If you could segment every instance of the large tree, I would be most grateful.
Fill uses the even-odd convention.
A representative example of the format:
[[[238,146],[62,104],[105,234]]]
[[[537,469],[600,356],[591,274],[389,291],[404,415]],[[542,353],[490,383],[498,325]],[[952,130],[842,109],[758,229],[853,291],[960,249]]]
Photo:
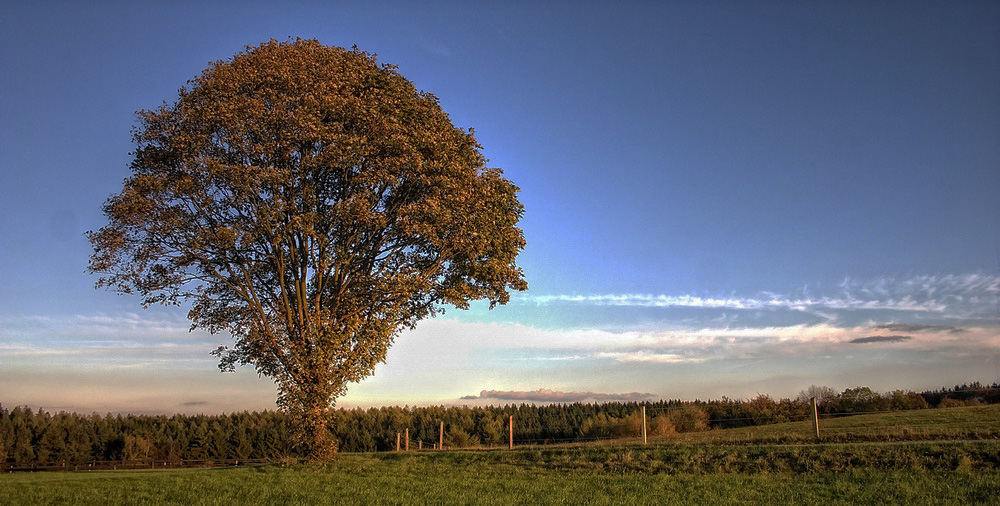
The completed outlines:
[[[517,224],[523,212],[515,187],[497,168],[489,168],[473,133],[454,126],[433,95],[420,91],[391,66],[377,63],[374,54],[321,45],[315,39],[265,43],[213,64],[182,88],[175,103],[140,112],[130,176],[103,207],[109,225],[89,234],[94,250],[89,269],[103,275],[97,285],[142,296],[143,303],[192,304],[188,316],[195,327],[231,333],[235,344],[215,350],[225,371],[243,363],[276,380],[279,406],[295,416],[308,454],[317,459],[330,457],[336,446],[327,429],[333,404],[349,384],[371,375],[400,331],[441,310],[445,304],[467,309],[470,300],[488,299],[491,307],[509,301],[508,289],[524,290],[527,286],[514,259],[526,243]]]

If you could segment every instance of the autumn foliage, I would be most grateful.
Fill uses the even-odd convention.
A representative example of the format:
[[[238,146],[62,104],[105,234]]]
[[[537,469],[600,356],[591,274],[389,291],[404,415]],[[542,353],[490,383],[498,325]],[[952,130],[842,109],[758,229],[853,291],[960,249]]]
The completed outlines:
[[[470,300],[487,299],[491,306],[509,301],[508,289],[525,290],[524,276],[514,262],[525,241],[517,224],[523,212],[515,186],[487,163],[472,132],[455,127],[432,94],[419,91],[391,66],[378,64],[374,55],[320,44],[312,39],[289,42],[269,42],[213,64],[181,90],[176,102],[139,113],[131,175],[103,207],[110,224],[89,236],[95,249],[89,269],[103,275],[98,285],[141,296],[145,304],[190,302],[192,326],[231,334],[235,345],[215,350],[225,371],[246,363],[275,380],[279,388],[278,405],[292,415],[313,459],[327,459],[336,448],[327,428],[334,400],[381,363],[398,332],[441,310],[443,303],[464,309]]]

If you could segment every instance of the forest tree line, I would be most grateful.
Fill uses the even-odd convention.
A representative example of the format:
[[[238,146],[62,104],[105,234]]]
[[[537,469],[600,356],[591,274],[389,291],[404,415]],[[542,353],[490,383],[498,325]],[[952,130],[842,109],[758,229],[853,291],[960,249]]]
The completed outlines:
[[[428,448],[439,440],[440,423],[444,422],[444,448],[501,446],[508,444],[508,419],[513,415],[515,443],[526,444],[637,436],[641,425],[640,408],[646,407],[648,434],[659,435],[803,420],[811,416],[811,398],[816,397],[820,414],[865,413],[1000,403],[1000,384],[984,385],[974,383],[918,393],[899,390],[881,394],[867,387],[850,388],[838,393],[827,387],[811,387],[794,398],[774,399],[764,394],[748,400],[721,399],[717,400],[585,403],[539,405],[529,404],[480,407],[452,406],[355,408],[337,410],[330,428],[342,452],[388,451],[395,449],[397,434],[409,429],[412,450],[421,441]],[[159,461],[298,458],[304,450],[295,446],[289,417],[277,411],[241,412],[222,415],[84,415],[64,412],[54,413],[19,406],[9,410],[0,404],[0,461],[13,462]]]

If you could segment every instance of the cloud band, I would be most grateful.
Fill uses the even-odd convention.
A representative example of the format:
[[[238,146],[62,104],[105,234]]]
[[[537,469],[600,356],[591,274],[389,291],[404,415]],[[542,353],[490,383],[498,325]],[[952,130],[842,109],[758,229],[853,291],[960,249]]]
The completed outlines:
[[[461,397],[462,400],[491,399],[510,401],[557,402],[579,402],[587,400],[602,401],[637,401],[654,397],[654,394],[634,392],[627,393],[566,392],[544,389],[525,391],[482,390],[479,395],[470,395]]]

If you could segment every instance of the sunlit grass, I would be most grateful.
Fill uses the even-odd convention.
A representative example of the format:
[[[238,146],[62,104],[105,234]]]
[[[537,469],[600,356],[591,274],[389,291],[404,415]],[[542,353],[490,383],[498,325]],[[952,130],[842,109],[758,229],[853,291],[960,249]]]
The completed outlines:
[[[820,442],[882,442],[895,441],[1000,439],[1000,405],[931,409],[860,415],[820,418]],[[657,443],[816,443],[814,423],[810,420],[730,429],[677,434],[650,439]]]
[[[988,503],[1000,494],[998,470],[968,470],[856,469],[840,472],[750,472],[682,473],[630,471],[626,469],[564,469],[478,459],[474,465],[460,465],[444,454],[417,458],[386,459],[350,456],[325,466],[270,467],[229,469],[17,474],[0,477],[0,503],[7,504],[403,504],[563,504],[680,503],[757,504],[769,502],[846,504],[869,503],[896,504],[961,504]]]

